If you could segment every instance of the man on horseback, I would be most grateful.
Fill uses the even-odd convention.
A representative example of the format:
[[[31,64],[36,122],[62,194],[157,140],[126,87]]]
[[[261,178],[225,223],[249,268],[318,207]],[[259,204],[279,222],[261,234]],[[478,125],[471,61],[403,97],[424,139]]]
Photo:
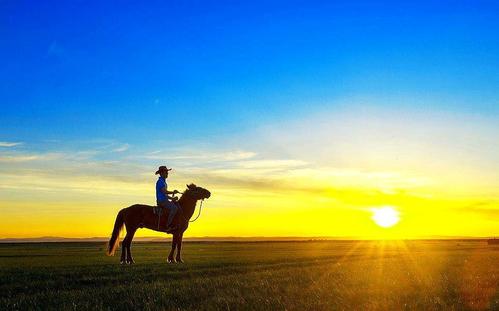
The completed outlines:
[[[173,219],[177,211],[178,207],[176,203],[177,198],[169,195],[174,195],[180,192],[176,190],[172,191],[167,191],[167,182],[168,172],[172,169],[165,166],[160,166],[155,174],[159,174],[160,176],[156,184],[156,195],[157,203],[158,207],[165,208],[169,209],[167,225],[166,231],[168,232],[175,229],[172,225]]]

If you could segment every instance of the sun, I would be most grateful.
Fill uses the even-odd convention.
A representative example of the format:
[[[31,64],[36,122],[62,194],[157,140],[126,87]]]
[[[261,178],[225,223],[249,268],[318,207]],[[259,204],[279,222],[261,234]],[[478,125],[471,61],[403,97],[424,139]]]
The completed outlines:
[[[378,226],[386,228],[391,227],[395,225],[399,222],[400,218],[399,216],[399,212],[393,208],[388,206],[386,207],[376,208],[372,209],[373,214],[372,217],[373,220]]]

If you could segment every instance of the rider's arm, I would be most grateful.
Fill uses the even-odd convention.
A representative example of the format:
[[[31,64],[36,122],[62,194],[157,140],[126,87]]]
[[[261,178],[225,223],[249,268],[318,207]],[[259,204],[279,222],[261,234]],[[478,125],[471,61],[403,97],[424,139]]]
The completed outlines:
[[[164,193],[166,195],[170,195],[170,194],[174,195],[180,192],[176,191],[178,190],[170,191],[169,191],[165,188],[167,187],[165,187],[161,189],[162,193]]]
[[[174,195],[178,193],[180,193],[176,190],[172,191],[168,191],[166,187],[164,187],[161,189],[162,193],[163,193],[171,200],[176,200],[176,198],[172,196],[169,195]]]

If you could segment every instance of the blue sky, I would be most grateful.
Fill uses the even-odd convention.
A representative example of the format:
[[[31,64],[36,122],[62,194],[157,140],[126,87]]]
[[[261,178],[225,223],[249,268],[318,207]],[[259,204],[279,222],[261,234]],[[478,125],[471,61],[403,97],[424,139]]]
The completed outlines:
[[[397,1],[378,3],[367,1],[330,1],[254,2],[249,3],[190,1],[130,3],[3,1],[0,5],[0,56],[3,68],[0,72],[1,139],[7,141],[38,141],[43,139],[78,140],[101,138],[138,143],[160,136],[177,141],[206,137],[210,138],[249,130],[256,126],[317,111],[337,109],[342,99],[351,97],[374,98],[377,105],[398,107],[406,105],[420,109],[462,111],[480,114],[496,114],[498,105],[496,88],[499,83],[499,6],[492,1],[440,2],[415,2],[402,4]]]

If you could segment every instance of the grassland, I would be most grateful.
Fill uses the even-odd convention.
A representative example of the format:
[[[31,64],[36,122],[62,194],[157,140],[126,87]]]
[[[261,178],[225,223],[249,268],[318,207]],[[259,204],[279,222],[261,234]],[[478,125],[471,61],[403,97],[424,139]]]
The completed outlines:
[[[256,243],[206,242],[189,242],[184,244],[184,264],[167,264],[166,259],[169,243],[135,243],[133,247],[136,264],[131,266],[118,265],[119,258],[104,256],[104,243],[56,243],[0,244],[0,310],[31,309],[97,310],[102,309],[143,310],[174,309],[287,310],[460,310],[499,309],[499,247],[487,245],[484,241],[398,241],[377,242],[356,241],[319,241],[315,242],[260,242]]]

